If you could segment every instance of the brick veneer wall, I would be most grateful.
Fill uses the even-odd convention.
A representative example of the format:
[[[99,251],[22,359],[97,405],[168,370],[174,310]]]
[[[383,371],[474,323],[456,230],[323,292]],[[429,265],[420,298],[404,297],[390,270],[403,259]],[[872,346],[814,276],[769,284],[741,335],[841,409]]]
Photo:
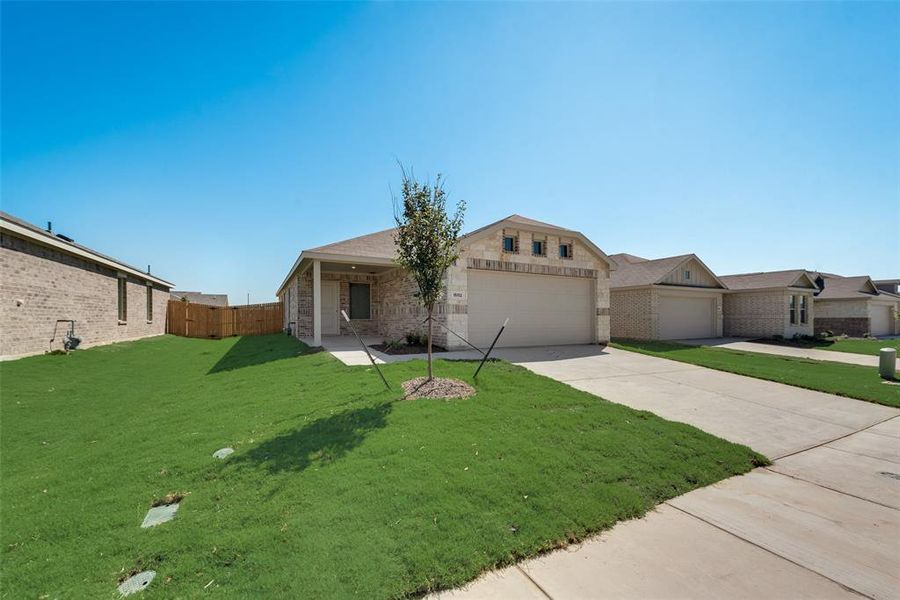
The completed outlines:
[[[366,283],[370,285],[370,319],[363,320],[357,319],[353,320],[353,325],[359,335],[379,335],[378,323],[380,303],[379,299],[380,289],[378,276],[359,274],[322,272],[321,281],[339,281],[339,308],[349,313],[349,283]],[[301,275],[292,279],[288,286],[292,289],[291,310],[297,325],[294,329],[294,336],[299,337],[313,337],[313,276],[311,267]],[[341,317],[339,321],[339,335],[353,335],[345,320]]]
[[[467,272],[468,259],[478,259],[482,262],[497,261],[504,263],[517,263],[539,267],[552,267],[554,271],[563,272],[593,271],[595,284],[594,295],[595,304],[594,327],[594,342],[603,344],[608,343],[610,336],[610,297],[608,265],[598,258],[577,240],[564,236],[546,235],[542,233],[533,233],[524,228],[518,230],[507,227],[482,238],[466,243],[456,264],[448,270],[448,280],[447,317],[451,327],[464,336],[468,336],[467,301]],[[503,233],[517,235],[519,240],[519,253],[503,252]],[[546,240],[546,256],[534,256],[531,252],[533,238]],[[559,243],[571,243],[572,258],[560,258],[558,254]],[[464,344],[451,337],[448,342],[451,348],[465,348]],[[504,267],[500,270],[515,270]]]
[[[552,267],[553,272],[578,274],[590,271],[595,282],[595,342],[606,343],[610,340],[610,301],[608,265],[598,259],[576,240],[554,236],[538,236],[547,241],[547,256],[531,256],[532,233],[525,231],[517,231],[520,241],[520,253],[507,253],[502,251],[502,231],[498,230],[493,234],[466,244],[455,264],[449,268],[445,276],[446,292],[444,299],[435,306],[435,321],[468,338],[468,284],[469,258],[495,262],[503,270],[512,262],[528,265]],[[411,276],[399,269],[394,269],[373,278],[373,292],[372,299],[373,321],[360,328],[360,333],[383,336],[387,340],[398,340],[413,331],[424,332],[425,310],[414,295],[418,288]],[[296,319],[295,336],[300,337],[312,337],[312,269],[307,269],[296,284],[293,279],[288,286],[297,285],[296,301]],[[437,324],[434,328],[434,343],[449,349],[466,349],[466,344]],[[322,279],[341,278],[341,304],[345,309],[345,283],[358,276],[322,272]],[[572,242],[573,258],[559,259],[557,247],[561,239]],[[343,322],[341,333],[348,333]]]
[[[723,335],[743,337],[764,337],[781,336],[788,338],[798,335],[813,335],[816,312],[811,291],[802,293],[807,296],[808,315],[806,324],[790,324],[789,308],[790,296],[802,294],[798,292],[780,290],[726,293],[723,298]]]
[[[170,289],[157,286],[152,288],[153,320],[149,324],[146,319],[146,282],[131,276],[127,278],[127,320],[125,324],[118,323],[117,274],[115,270],[4,232],[0,236],[0,357],[6,358],[44,352],[49,349],[57,319],[74,319],[76,336],[82,338],[82,347],[164,334]],[[52,349],[61,349],[66,324],[61,324]]]
[[[814,326],[816,333],[830,332],[836,335],[846,335],[856,337],[861,337],[871,332],[871,325],[868,300],[862,299],[823,300],[815,299],[816,315]]]
[[[623,290],[611,290],[610,299],[611,334],[613,338],[650,339],[655,339],[657,335],[655,328],[656,296],[650,288],[645,289]]]

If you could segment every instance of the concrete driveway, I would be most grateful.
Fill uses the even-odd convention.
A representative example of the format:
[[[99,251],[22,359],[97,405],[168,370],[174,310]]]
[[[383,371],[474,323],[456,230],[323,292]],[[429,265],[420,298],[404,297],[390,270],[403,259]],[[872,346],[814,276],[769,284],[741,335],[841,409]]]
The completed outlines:
[[[442,594],[439,598],[834,598],[845,597],[900,598],[900,410],[614,349],[575,346],[537,349],[503,349],[499,355],[532,370],[607,399],[687,423],[724,438],[750,446],[772,458],[775,464],[669,500],[642,519],[626,522],[575,547],[558,551],[483,577],[466,588]]]

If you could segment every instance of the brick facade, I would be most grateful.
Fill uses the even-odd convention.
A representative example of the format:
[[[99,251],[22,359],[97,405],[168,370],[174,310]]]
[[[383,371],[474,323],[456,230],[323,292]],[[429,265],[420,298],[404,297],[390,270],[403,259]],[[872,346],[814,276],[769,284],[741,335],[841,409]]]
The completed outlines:
[[[853,337],[861,337],[872,334],[872,310],[883,310],[884,304],[875,302],[865,298],[858,299],[815,299],[816,310],[815,327],[815,334],[829,332],[835,335],[847,335]],[[891,308],[894,319],[894,334],[900,332],[900,325],[896,318],[897,309],[896,306]]]
[[[466,242],[456,263],[445,274],[445,297],[435,307],[434,343],[449,349],[465,349],[466,344],[439,325],[448,327],[461,336],[468,337],[468,273],[471,269],[513,271],[565,277],[586,277],[594,280],[595,326],[593,336],[596,342],[607,343],[610,335],[609,308],[609,272],[607,264],[595,256],[576,239],[540,234],[539,238],[545,242],[546,255],[531,256],[532,233],[526,230],[512,230],[507,227],[506,232],[516,231],[519,241],[519,253],[502,252],[503,230],[499,228],[489,235]],[[397,340],[414,331],[424,333],[426,313],[415,296],[417,287],[411,276],[399,269],[392,269],[375,276],[327,272],[323,267],[322,280],[336,279],[341,281],[341,306],[345,309],[349,281],[366,281],[372,284],[372,320],[353,322],[361,334],[382,336],[386,340]],[[293,331],[297,337],[308,338],[313,336],[313,307],[312,268],[290,279],[278,297],[288,305],[285,322],[297,321]],[[558,243],[571,243],[572,257],[563,259],[558,256]],[[346,324],[342,323],[341,334],[349,334]]]
[[[125,323],[118,323],[118,272],[114,269],[23,238],[4,231],[0,236],[0,355],[4,358],[42,353],[49,350],[57,319],[72,319],[76,321],[74,334],[82,340],[82,347],[165,334],[167,304],[170,290],[155,284],[150,289],[152,301],[152,323],[146,319],[147,282],[131,275],[127,275],[127,318]],[[61,323],[52,349],[61,349],[66,325]]]
[[[728,293],[724,295],[723,308],[723,334],[727,336],[760,338],[778,336],[790,338],[796,335],[812,336],[816,316],[812,290],[802,292],[778,289],[771,290]],[[806,323],[790,323],[790,295],[802,295],[807,297],[808,314]]]
[[[628,290],[612,290],[610,297],[611,331],[612,338],[649,339],[655,339],[658,335],[655,316],[657,296],[651,288]]]
[[[659,308],[661,287],[646,287],[631,289],[612,289],[610,295],[611,332],[612,338],[623,338],[645,340],[660,339]],[[723,331],[723,295],[714,288],[703,288],[710,290],[696,293],[701,296],[715,301],[715,337],[721,336]],[[691,291],[682,291],[683,295],[695,293]]]

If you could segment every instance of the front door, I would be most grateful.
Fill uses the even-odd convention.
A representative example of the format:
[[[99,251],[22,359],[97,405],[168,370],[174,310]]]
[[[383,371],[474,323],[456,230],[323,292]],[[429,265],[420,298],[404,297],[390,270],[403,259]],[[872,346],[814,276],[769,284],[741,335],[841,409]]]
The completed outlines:
[[[322,323],[322,335],[339,335],[339,282],[335,281],[322,281],[321,287],[322,305],[321,317]]]

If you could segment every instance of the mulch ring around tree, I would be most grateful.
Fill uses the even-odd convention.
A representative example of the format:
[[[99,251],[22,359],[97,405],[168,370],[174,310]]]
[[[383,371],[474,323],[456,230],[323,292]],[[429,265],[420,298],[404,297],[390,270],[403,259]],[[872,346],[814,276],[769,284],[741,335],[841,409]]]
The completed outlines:
[[[435,399],[467,398],[475,394],[476,390],[466,382],[456,379],[435,377],[429,381],[427,377],[420,377],[406,381],[402,385],[405,392],[404,399],[430,398]]]

